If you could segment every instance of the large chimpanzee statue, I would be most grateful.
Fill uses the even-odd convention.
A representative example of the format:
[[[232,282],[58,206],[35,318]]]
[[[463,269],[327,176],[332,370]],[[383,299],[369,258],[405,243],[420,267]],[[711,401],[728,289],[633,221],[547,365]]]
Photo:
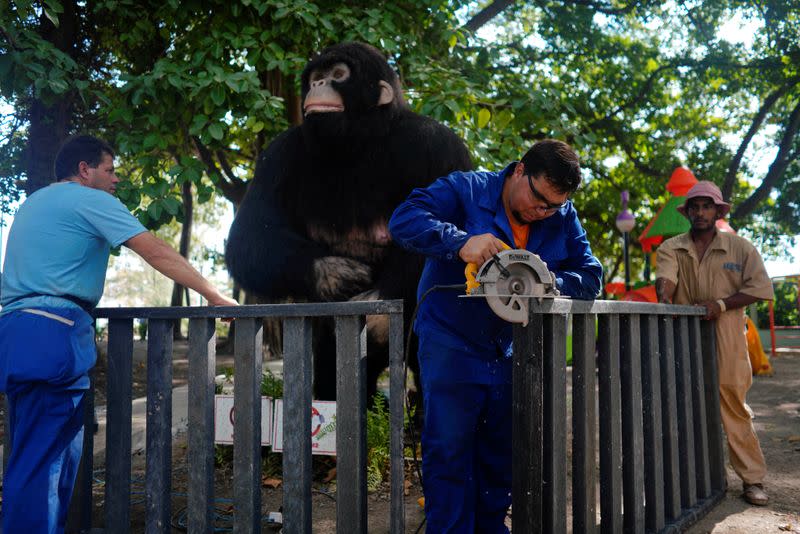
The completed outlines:
[[[325,49],[307,65],[302,75],[304,123],[279,135],[259,158],[254,179],[236,215],[226,246],[226,263],[233,278],[247,291],[271,300],[289,297],[296,301],[328,301],[404,299],[405,329],[409,328],[423,259],[394,246],[386,226],[394,208],[416,187],[421,187],[455,170],[468,170],[472,167],[465,145],[454,133],[436,121],[413,113],[404,102],[398,77],[379,50],[362,43],[343,43]],[[314,324],[314,350],[315,398],[335,399],[335,340],[331,320]],[[388,322],[385,317],[369,316],[367,322],[368,345],[367,392],[371,399],[376,390],[377,377],[388,364]],[[410,364],[418,376],[418,367],[414,353]]]

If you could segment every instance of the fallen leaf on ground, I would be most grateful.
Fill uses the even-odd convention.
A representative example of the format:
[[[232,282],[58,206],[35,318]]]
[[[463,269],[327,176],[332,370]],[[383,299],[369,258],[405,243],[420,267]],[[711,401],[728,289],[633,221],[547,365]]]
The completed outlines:
[[[410,494],[410,488],[414,485],[408,480],[404,480],[404,495],[407,496]]]
[[[794,435],[787,438],[787,441],[792,442],[800,442],[800,435]]]
[[[784,525],[778,526],[779,530],[789,532],[794,532],[794,529],[792,524],[788,524]]]
[[[282,480],[275,478],[265,477],[263,478],[262,479],[262,486],[267,487],[273,488],[277,488],[282,484]]]

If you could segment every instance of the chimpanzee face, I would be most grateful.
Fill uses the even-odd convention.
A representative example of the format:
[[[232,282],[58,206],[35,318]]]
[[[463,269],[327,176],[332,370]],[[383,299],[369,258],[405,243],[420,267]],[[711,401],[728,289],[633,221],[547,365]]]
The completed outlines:
[[[304,101],[304,115],[316,113],[342,112],[345,108],[344,102],[338,88],[343,83],[350,79],[351,73],[349,66],[345,63],[339,61],[328,68],[315,70],[310,73],[309,80],[309,89]]]
[[[359,43],[343,43],[325,49],[307,65],[302,75],[303,103],[305,116],[324,113],[343,113],[353,120],[358,120],[378,107],[390,104],[403,105],[402,95],[396,75],[391,69],[382,54],[372,47]]]
[[[308,76],[308,91],[305,96],[303,107],[305,116],[315,113],[328,113],[343,112],[347,109],[352,113],[360,113],[375,107],[393,103],[395,93],[391,85],[384,80],[359,80],[347,63],[343,62],[336,62],[328,66],[322,66],[311,71]]]

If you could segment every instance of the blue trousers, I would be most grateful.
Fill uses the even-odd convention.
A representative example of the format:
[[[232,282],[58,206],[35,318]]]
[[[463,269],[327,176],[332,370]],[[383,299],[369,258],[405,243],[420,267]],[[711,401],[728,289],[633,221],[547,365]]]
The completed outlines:
[[[504,524],[507,511],[511,503],[512,435],[511,421],[512,387],[510,383],[471,383],[453,379],[453,370],[464,364],[464,353],[431,342],[420,342],[420,359],[424,401],[424,423],[422,439],[423,473],[423,487],[425,496],[426,530],[428,534],[451,533],[507,534],[508,530]]]
[[[9,407],[11,450],[3,484],[3,533],[64,533],[67,513],[82,453],[84,400],[89,382],[87,372],[95,362],[94,335],[91,318],[83,310],[47,309],[34,312],[16,311],[0,316],[0,390],[5,392]]]
[[[34,384],[13,393],[7,393],[10,415],[12,450],[3,482],[3,532],[14,533],[64,533],[68,509],[82,453],[84,405],[85,390],[60,390],[45,384]]]

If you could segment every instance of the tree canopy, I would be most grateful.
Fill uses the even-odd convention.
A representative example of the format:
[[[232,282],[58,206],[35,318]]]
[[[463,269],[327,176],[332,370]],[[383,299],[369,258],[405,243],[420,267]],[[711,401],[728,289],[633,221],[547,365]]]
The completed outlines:
[[[235,205],[242,199],[258,153],[276,134],[301,121],[298,75],[313,52],[338,41],[361,40],[381,48],[399,72],[414,110],[447,123],[465,139],[478,166],[495,169],[518,158],[534,140],[546,137],[563,138],[579,149],[587,180],[575,197],[594,249],[612,277],[621,263],[621,239],[614,225],[621,190],[629,190],[639,223],[633,237],[666,200],[665,184],[676,165],[687,164],[699,178],[715,180],[735,205],[730,219],[734,228],[750,228],[774,246],[776,235],[800,233],[800,6],[786,1],[697,0],[693,2],[562,0],[471,2],[462,0],[334,1],[243,0],[229,3],[218,0],[159,1],[141,0],[15,0],[0,9],[0,95],[7,105],[0,109],[0,207],[16,197],[21,186],[29,193],[52,180],[50,169],[57,143],[78,130],[106,137],[117,148],[120,167],[129,181],[119,194],[147,226],[155,227],[187,214],[187,194],[202,203],[216,190]],[[638,269],[643,263],[641,255],[633,258]]]

